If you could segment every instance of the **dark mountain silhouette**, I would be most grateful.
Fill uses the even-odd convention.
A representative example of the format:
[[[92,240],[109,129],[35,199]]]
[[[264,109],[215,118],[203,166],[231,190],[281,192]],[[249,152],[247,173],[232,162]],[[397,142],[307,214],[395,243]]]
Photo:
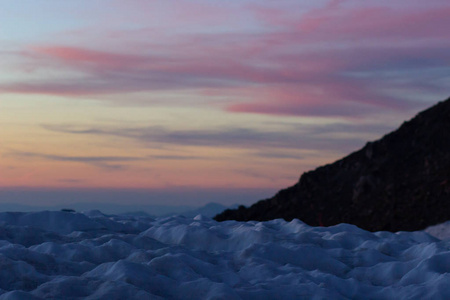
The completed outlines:
[[[297,218],[310,225],[317,226],[328,226],[340,223],[350,223],[371,231],[386,230],[390,231],[411,230],[420,230],[431,225],[450,220],[450,98],[420,113],[410,121],[403,123],[399,129],[374,142],[369,142],[360,150],[353,153],[342,159],[303,174],[295,185],[280,191],[272,198],[260,201],[247,208],[241,205],[238,209],[225,211],[215,217],[217,221],[232,220],[246,221],[251,220],[267,220],[279,218],[290,220]]]

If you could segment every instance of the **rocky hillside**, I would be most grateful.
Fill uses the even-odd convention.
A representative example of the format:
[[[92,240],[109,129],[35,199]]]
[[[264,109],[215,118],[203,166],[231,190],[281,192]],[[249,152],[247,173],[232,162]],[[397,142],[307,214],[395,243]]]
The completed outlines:
[[[232,220],[267,220],[279,218],[290,220],[297,218],[310,225],[317,226],[329,226],[344,222],[354,224],[364,229],[373,231],[386,230],[390,231],[411,230],[419,230],[431,225],[450,220],[450,98],[420,113],[410,121],[403,123],[399,129],[374,142],[369,142],[361,149],[334,163],[320,167],[315,170],[304,173],[296,185],[280,191],[272,198],[260,201],[249,207],[240,206],[238,209],[225,211],[215,217],[217,221]]]

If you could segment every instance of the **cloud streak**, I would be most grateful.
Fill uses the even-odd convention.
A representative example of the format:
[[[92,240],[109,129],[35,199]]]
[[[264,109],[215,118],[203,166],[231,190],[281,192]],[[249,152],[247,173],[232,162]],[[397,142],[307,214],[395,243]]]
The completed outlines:
[[[233,102],[223,106],[226,111],[236,112],[285,115],[330,116],[364,116],[374,111],[416,109],[421,103],[411,101],[411,94],[400,95],[391,91],[412,89],[421,82],[423,94],[443,96],[447,89],[435,79],[447,78],[450,67],[450,34],[447,29],[450,25],[450,5],[439,1],[436,6],[407,5],[407,1],[402,0],[401,8],[381,2],[364,2],[350,1],[330,1],[321,7],[306,10],[294,2],[287,2],[289,7],[275,8],[267,1],[241,7],[240,14],[248,16],[259,26],[258,30],[235,30],[222,19],[221,26],[228,29],[211,33],[199,31],[196,27],[190,32],[168,34],[159,41],[151,41],[143,45],[137,41],[148,39],[148,30],[127,31],[135,35],[134,43],[113,51],[101,48],[102,38],[96,43],[76,46],[62,45],[32,45],[21,53],[31,59],[38,69],[67,70],[82,75],[81,79],[66,75],[27,82],[19,81],[0,84],[0,92],[50,94],[76,97],[92,95],[127,93],[134,92],[219,90],[221,95],[234,95]],[[190,12],[178,21],[194,26],[188,16],[197,15]],[[212,15],[221,13],[212,6],[207,6]],[[415,70],[422,70],[422,75],[411,75]],[[123,104],[133,100],[127,97]],[[238,11],[230,6],[228,11]]]
[[[380,2],[376,5],[369,3],[361,4],[354,1],[330,1],[322,7],[306,11],[291,1],[292,9],[271,7],[270,3],[265,1],[255,5],[243,6],[242,13],[253,17],[255,22],[262,24],[259,31],[176,34],[164,40],[164,44],[152,43],[132,51],[120,49],[116,52],[99,49],[101,44],[77,47],[62,45],[33,45],[22,54],[36,59],[35,63],[39,68],[66,69],[82,73],[85,79],[78,80],[68,77],[43,79],[32,82],[15,82],[0,85],[0,91],[14,93],[37,93],[70,96],[140,92],[184,90],[219,90],[225,95],[239,93],[238,99],[223,108],[230,112],[239,112],[284,115],[345,116],[367,115],[376,110],[402,110],[419,107],[420,103],[414,102],[408,94],[389,93],[394,89],[413,89],[417,82],[422,82],[422,91],[432,94],[443,94],[446,88],[436,83],[435,78],[445,78],[450,70],[450,45],[449,20],[450,6],[442,2],[436,7],[404,6],[400,9]],[[417,69],[422,70],[423,76],[415,78],[408,74]],[[145,30],[139,38],[145,39]]]
[[[47,160],[51,161],[68,162],[82,163],[109,170],[121,170],[126,167],[122,164],[117,163],[123,163],[142,160],[144,159],[140,157],[107,156],[69,156],[49,154],[17,151],[13,151],[8,155],[23,158],[35,158]]]
[[[343,152],[354,150],[365,143],[367,135],[375,136],[377,132],[385,132],[388,127],[356,124],[306,125],[292,125],[288,128],[277,131],[265,131],[247,128],[224,128],[197,130],[172,130],[159,126],[134,127],[95,126],[82,128],[76,125],[46,125],[41,126],[47,130],[67,134],[119,137],[136,141],[147,146],[164,146],[168,145],[181,146],[203,146],[221,149],[225,148],[248,149],[259,150],[258,157],[284,158],[300,158],[296,155],[282,154],[278,152],[268,151],[268,149],[301,149],[305,150],[326,149]],[[193,156],[164,156],[149,156],[158,159],[196,159],[201,157]]]

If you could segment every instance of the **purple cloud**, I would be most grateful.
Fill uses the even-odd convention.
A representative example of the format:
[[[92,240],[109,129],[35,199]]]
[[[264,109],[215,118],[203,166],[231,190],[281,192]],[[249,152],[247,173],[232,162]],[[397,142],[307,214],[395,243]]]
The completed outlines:
[[[146,42],[149,32],[141,29],[127,31],[135,34],[131,44],[114,50],[102,48],[102,40],[88,45],[72,46],[56,43],[52,45],[33,45],[21,53],[33,61],[37,69],[66,70],[83,74],[81,79],[68,75],[25,82],[21,81],[0,84],[0,92],[53,94],[68,96],[78,96],[135,92],[171,91],[176,90],[213,95],[230,96],[233,100],[221,107],[230,112],[289,115],[359,117],[377,111],[402,110],[416,108],[424,103],[412,101],[419,86],[423,95],[432,102],[447,95],[446,80],[450,67],[450,17],[450,5],[443,1],[428,5],[403,0],[397,6],[382,2],[330,1],[321,7],[304,9],[298,3],[290,2],[279,9],[266,1],[253,5],[243,5],[239,13],[252,19],[253,25],[258,24],[258,30],[240,30],[229,25],[218,9],[208,5],[211,15],[216,15],[223,30],[203,32],[197,28],[190,33],[182,32],[169,34],[160,40]],[[191,25],[197,14],[190,10],[178,22]],[[124,33],[118,38],[128,41]],[[394,91],[413,91],[402,94]],[[230,6],[228,11],[238,11]],[[126,102],[134,101],[127,97]]]

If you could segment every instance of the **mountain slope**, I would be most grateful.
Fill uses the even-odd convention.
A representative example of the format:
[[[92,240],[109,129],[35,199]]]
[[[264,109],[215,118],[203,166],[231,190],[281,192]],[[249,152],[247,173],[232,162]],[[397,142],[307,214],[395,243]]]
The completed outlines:
[[[260,201],[248,208],[242,206],[235,210],[226,210],[214,218],[219,221],[234,219],[243,221],[252,220],[268,220],[278,218],[289,220],[297,218],[313,226],[328,226],[340,223],[351,223],[370,231],[387,230],[391,231],[408,230],[418,230],[450,219],[450,98],[420,113],[410,121],[403,123],[400,128],[377,141],[368,143],[361,149],[334,163],[320,167],[313,171],[304,173],[297,184],[279,192],[272,198]]]

